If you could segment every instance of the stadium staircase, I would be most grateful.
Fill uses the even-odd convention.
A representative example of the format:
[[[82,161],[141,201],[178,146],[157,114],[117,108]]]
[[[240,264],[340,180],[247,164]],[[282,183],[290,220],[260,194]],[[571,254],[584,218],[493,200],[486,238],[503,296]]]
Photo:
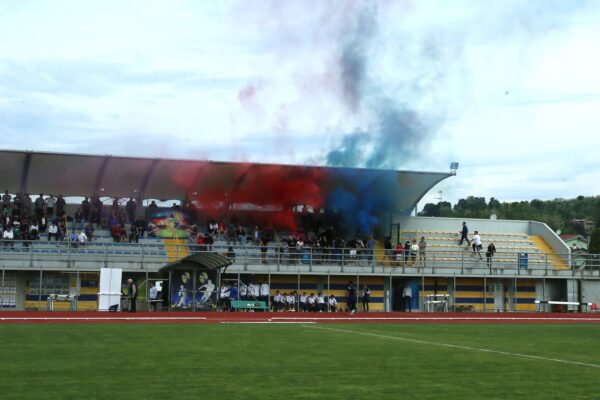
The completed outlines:
[[[177,238],[178,239],[164,239],[165,249],[167,256],[168,262],[173,262],[178,260],[189,255],[190,253],[189,249],[185,240]]]

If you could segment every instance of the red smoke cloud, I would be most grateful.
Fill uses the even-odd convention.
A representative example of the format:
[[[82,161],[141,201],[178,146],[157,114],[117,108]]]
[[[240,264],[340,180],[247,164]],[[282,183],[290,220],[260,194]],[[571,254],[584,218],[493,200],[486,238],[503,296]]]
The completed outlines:
[[[236,216],[242,218],[251,216],[265,224],[274,228],[284,228],[296,231],[296,214],[292,208],[299,205],[309,205],[316,209],[320,208],[324,201],[321,189],[326,173],[323,168],[239,163],[199,162],[197,167],[179,171],[174,178],[175,183],[187,192],[189,199],[196,200],[200,206],[199,212],[209,217],[221,219]]]

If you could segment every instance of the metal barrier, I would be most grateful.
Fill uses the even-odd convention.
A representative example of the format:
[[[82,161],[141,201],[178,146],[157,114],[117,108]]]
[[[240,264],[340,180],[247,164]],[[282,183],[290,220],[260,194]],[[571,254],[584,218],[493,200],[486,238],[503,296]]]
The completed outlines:
[[[223,241],[210,245],[151,243],[134,243],[90,242],[83,245],[73,242],[0,240],[0,259],[5,267],[26,268],[36,268],[38,264],[55,261],[55,269],[69,268],[78,262],[81,269],[98,269],[97,263],[108,265],[114,262],[129,262],[129,269],[158,269],[171,258],[179,258],[183,255],[205,252],[215,252],[225,255],[233,261],[234,265],[259,271],[264,265],[268,270],[285,271],[291,267],[296,271],[317,272],[323,267],[340,272],[352,272],[359,269],[363,272],[391,272],[413,274],[438,274],[457,273],[461,275],[483,274],[494,275],[532,275],[536,276],[565,275],[579,271],[589,276],[600,275],[600,255],[582,255],[574,257],[562,254],[543,254],[538,251],[498,252],[487,258],[485,252],[476,253],[469,249],[438,251],[396,253],[392,250],[376,250],[348,248],[292,247],[282,244],[271,244],[267,246],[245,245],[230,245]]]

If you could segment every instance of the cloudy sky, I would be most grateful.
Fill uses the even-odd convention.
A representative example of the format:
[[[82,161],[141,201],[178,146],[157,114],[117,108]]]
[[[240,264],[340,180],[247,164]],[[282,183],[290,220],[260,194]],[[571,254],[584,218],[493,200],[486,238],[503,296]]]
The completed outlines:
[[[600,194],[600,1],[555,0],[443,0],[353,1],[349,0],[137,1],[24,1],[0,0],[0,148],[9,149],[164,157],[446,171],[451,161],[460,161],[458,175],[437,186],[425,200],[433,200],[441,190],[443,199],[453,201],[468,195],[495,196],[501,200],[544,199]]]

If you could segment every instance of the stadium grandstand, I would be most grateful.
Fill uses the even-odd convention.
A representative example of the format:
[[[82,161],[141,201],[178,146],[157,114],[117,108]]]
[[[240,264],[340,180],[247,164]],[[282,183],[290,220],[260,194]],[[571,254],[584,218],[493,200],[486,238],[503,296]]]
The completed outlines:
[[[594,256],[573,263],[569,247],[547,226],[541,222],[411,217],[419,200],[439,182],[454,175],[450,172],[420,172],[125,157],[0,150],[0,180],[2,220],[0,307],[4,310],[98,310],[101,268],[122,269],[121,290],[127,289],[127,279],[133,279],[139,287],[138,309],[225,310],[242,307],[239,301],[252,300],[258,308],[294,311],[331,311],[352,309],[356,303],[370,311],[528,311],[583,310],[589,305],[600,302],[600,269]],[[206,267],[212,254],[226,261],[212,269],[194,269],[194,263]],[[349,284],[357,289],[349,293]]]

